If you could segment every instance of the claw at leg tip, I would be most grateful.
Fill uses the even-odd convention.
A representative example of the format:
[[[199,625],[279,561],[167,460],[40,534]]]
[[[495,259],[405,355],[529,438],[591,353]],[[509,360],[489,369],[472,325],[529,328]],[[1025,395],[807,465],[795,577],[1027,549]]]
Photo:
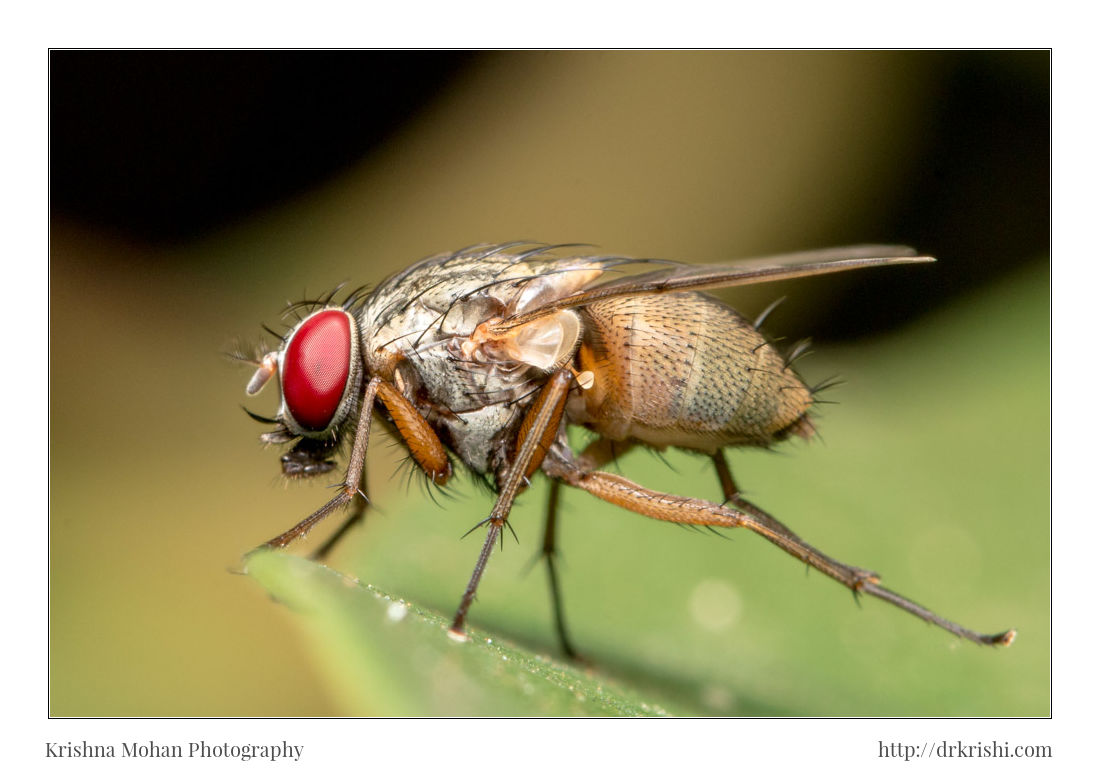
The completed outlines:
[[[447,633],[448,637],[456,642],[463,643],[468,641],[469,637],[464,630],[452,628],[451,627]]]

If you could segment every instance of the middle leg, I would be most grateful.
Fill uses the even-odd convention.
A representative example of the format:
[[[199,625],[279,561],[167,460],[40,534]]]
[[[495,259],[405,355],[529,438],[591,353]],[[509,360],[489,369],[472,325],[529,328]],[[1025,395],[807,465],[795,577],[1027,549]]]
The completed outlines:
[[[465,621],[493,547],[499,537],[518,493],[526,485],[545,457],[561,426],[566,401],[573,374],[567,369],[561,369],[550,377],[529,409],[520,427],[516,447],[516,454],[500,484],[497,499],[489,516],[482,524],[487,524],[487,533],[484,544],[449,631],[457,640],[465,637]]]

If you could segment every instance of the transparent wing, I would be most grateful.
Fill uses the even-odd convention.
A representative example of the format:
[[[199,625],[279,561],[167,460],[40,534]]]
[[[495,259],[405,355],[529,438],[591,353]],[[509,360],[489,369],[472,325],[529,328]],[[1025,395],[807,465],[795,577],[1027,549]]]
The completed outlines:
[[[920,255],[911,247],[891,245],[859,245],[763,257],[729,264],[701,265],[675,265],[651,272],[606,282],[541,304],[504,320],[493,327],[495,333],[524,324],[555,311],[584,305],[610,298],[729,287],[813,276],[879,266],[933,262],[934,257]]]

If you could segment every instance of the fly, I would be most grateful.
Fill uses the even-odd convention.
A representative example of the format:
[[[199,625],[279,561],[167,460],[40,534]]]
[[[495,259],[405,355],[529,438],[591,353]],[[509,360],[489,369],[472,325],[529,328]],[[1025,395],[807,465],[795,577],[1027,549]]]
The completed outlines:
[[[491,513],[477,526],[486,528],[484,543],[449,630],[460,640],[480,581],[515,500],[539,470],[551,479],[542,553],[547,565],[557,633],[565,654],[577,656],[565,628],[555,556],[557,510],[561,486],[569,486],[649,518],[694,526],[748,529],[859,594],[876,597],[959,636],[981,644],[1009,645],[1015,631],[986,635],[967,629],[882,586],[877,573],[839,562],[811,546],[780,521],[742,497],[723,452],[733,446],[769,447],[791,436],[811,437],[813,391],[758,329],[764,315],[752,322],[702,291],[881,266],[935,261],[904,246],[865,245],[777,256],[735,264],[691,266],[661,261],[649,272],[606,280],[605,276],[636,259],[581,252],[578,246],[507,243],[477,246],[430,257],[389,278],[371,292],[356,291],[340,305],[331,298],[316,304],[287,332],[278,348],[253,361],[257,369],[246,389],[253,396],[277,373],[282,403],[263,442],[293,445],[281,458],[284,476],[311,477],[331,471],[345,440],[350,440],[349,463],[337,496],[265,546],[279,549],[306,535],[321,520],[349,505],[355,510],[317,553],[322,556],[363,516],[368,502],[361,486],[373,417],[376,410],[392,427],[425,477],[441,487],[451,478],[453,458],[492,484],[496,497]],[[636,446],[682,449],[707,456],[713,461],[724,502],[653,491],[605,468]],[[581,425],[597,435],[582,452],[571,449],[566,430]]]

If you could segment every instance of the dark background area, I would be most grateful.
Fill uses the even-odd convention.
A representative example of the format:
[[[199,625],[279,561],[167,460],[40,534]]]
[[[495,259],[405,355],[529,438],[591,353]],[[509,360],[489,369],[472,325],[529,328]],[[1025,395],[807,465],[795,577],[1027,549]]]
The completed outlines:
[[[470,53],[246,52],[82,52],[53,52],[51,59],[51,194],[55,210],[156,242],[187,241],[301,192],[366,156],[426,102],[430,102],[475,55]]]

